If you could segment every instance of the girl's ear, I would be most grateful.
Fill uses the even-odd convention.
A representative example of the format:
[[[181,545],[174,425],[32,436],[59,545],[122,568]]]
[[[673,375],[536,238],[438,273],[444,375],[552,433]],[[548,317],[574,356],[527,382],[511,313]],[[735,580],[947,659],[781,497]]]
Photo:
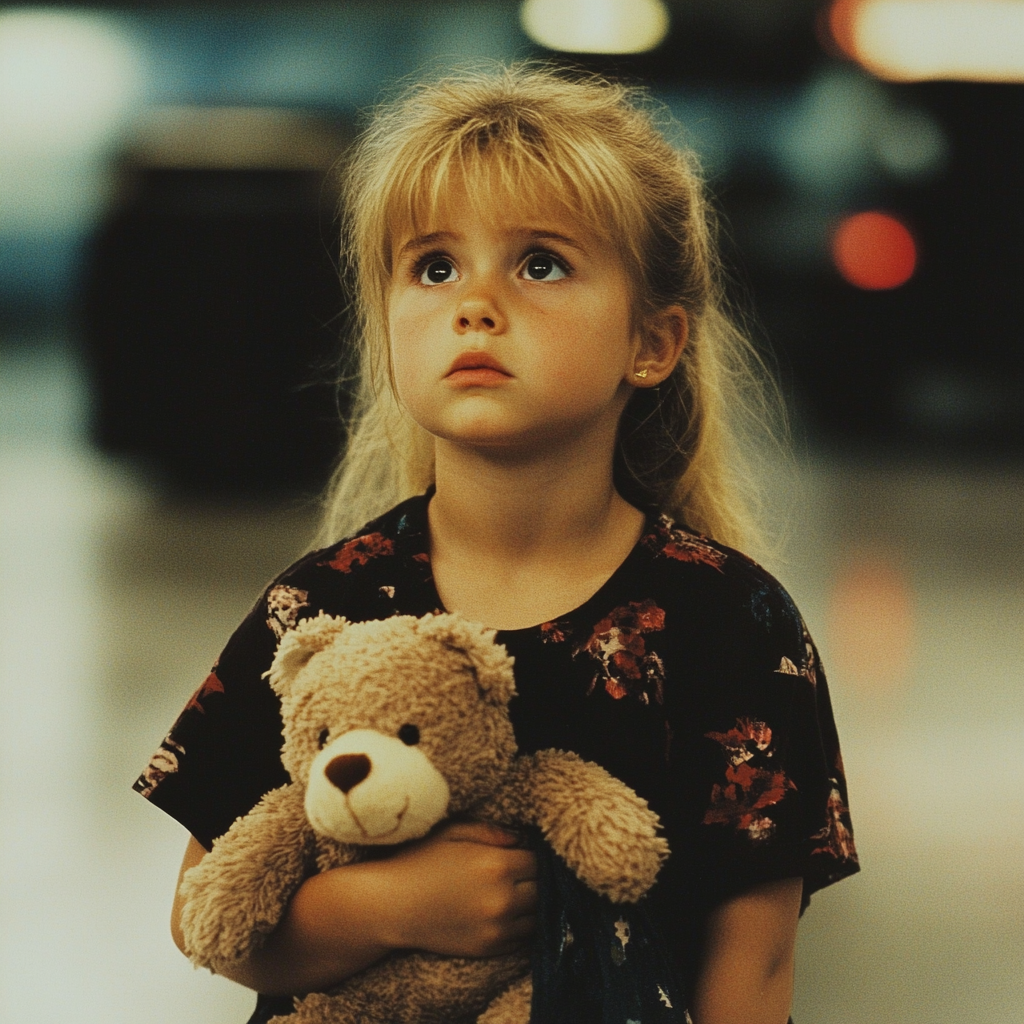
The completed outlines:
[[[687,341],[689,329],[688,317],[684,308],[677,304],[661,310],[644,324],[642,340],[635,359],[630,383],[637,387],[654,387],[668,378],[675,368]]]

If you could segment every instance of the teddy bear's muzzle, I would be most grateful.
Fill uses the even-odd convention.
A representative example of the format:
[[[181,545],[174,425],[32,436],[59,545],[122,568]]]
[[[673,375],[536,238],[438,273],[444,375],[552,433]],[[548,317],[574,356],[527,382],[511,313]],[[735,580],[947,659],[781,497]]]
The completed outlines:
[[[424,836],[447,812],[451,792],[445,779],[419,746],[408,744],[399,738],[368,729],[359,729],[343,734],[324,747],[312,763],[305,801],[307,817],[317,831],[341,842],[365,844],[393,844]]]

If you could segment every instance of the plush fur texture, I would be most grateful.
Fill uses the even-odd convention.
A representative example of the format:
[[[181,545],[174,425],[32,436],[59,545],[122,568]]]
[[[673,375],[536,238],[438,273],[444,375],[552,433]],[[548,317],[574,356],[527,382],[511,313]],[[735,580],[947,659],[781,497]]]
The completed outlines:
[[[372,845],[391,845],[424,836],[441,819],[458,813],[510,825],[537,825],[553,848],[588,886],[617,902],[635,902],[650,888],[669,849],[657,832],[657,818],[633,792],[598,766],[559,750],[518,757],[507,709],[515,690],[511,660],[490,631],[450,614],[416,617],[404,616],[356,624],[324,615],[303,622],[284,635],[268,677],[282,701],[285,739],[282,758],[293,782],[267,794],[251,812],[238,820],[183,881],[182,928],[189,957],[216,972],[249,956],[276,927],[297,887],[311,874],[359,860]],[[528,959],[522,955],[469,959],[398,953],[348,979],[331,992],[298,999],[296,1015],[274,1019],[289,1024],[528,1024],[531,992]]]

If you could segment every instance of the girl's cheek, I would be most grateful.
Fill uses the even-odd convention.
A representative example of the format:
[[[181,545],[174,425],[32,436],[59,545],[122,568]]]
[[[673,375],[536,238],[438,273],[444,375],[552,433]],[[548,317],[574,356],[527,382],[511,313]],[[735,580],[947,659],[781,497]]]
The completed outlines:
[[[539,362],[538,369],[541,380],[545,382],[550,389],[557,391],[568,387],[572,389],[586,373],[586,368],[580,362],[565,355],[551,354],[546,356]]]

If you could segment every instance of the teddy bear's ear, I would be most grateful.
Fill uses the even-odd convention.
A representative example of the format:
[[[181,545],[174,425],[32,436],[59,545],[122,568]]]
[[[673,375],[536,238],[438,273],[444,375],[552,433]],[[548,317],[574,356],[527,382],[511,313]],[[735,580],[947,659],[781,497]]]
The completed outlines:
[[[350,625],[344,617],[333,617],[322,613],[315,617],[301,621],[295,628],[287,632],[281,640],[271,667],[266,674],[273,689],[282,697],[288,693],[297,674],[316,653],[324,649],[342,632]]]
[[[425,617],[419,621],[420,634],[430,636],[448,648],[457,650],[467,658],[473,671],[478,691],[481,697],[489,703],[500,706],[506,705],[515,693],[513,661],[503,646],[495,643],[496,631],[475,623],[470,622],[455,614],[441,614]]]

